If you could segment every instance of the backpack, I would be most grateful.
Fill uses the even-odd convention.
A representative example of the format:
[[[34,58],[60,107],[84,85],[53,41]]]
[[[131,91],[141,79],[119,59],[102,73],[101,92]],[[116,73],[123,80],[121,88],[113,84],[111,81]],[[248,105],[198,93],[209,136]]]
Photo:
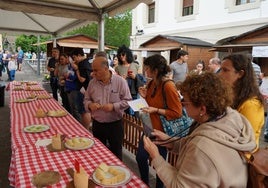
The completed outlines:
[[[243,152],[239,152],[242,157],[247,161],[248,165],[248,179],[247,188],[267,188],[268,186],[268,148],[258,148],[257,150],[251,153]]]

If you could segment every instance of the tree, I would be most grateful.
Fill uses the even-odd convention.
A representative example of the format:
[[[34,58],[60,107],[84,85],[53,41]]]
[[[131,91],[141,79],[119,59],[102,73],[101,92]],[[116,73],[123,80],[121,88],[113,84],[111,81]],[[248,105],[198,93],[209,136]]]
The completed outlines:
[[[129,37],[131,33],[131,26],[132,16],[131,11],[124,12],[126,13],[115,15],[117,16],[111,17],[105,16],[105,44],[116,48],[124,44],[127,46],[131,45],[130,44],[130,39]],[[22,49],[26,52],[26,51],[37,52],[38,50],[38,46],[34,45],[32,45],[37,43],[37,36],[33,35],[21,35],[17,37],[15,42],[16,46],[21,46]],[[83,34],[96,39],[97,41],[98,39],[98,25],[97,23],[93,23],[86,26],[81,27],[65,34],[66,35],[68,35]],[[40,36],[40,42],[43,42],[48,40],[51,39],[51,36]],[[42,45],[40,45],[41,51],[46,51],[46,44]]]
[[[115,15],[117,16],[111,17],[105,16],[105,32],[104,30],[105,37],[105,44],[111,46],[118,47],[124,44],[127,46],[131,45],[130,44],[130,39],[129,37],[131,33],[131,26],[132,16],[131,11],[124,12],[126,13]],[[70,35],[79,34],[83,34],[93,38],[98,39],[98,25],[97,23],[93,23],[86,26],[76,29],[75,30],[68,33],[66,34]]]
[[[38,51],[38,47],[39,46],[35,45],[32,44],[36,44],[38,40],[37,38],[38,37],[34,35],[30,35],[28,36],[23,34],[23,35],[18,36],[15,41],[16,47],[20,46],[23,50],[23,51],[28,52],[26,51],[36,52]],[[47,40],[51,37],[48,37],[40,36],[40,42],[48,41]],[[46,45],[44,44],[45,45],[40,45],[41,52],[42,51],[46,51]]]

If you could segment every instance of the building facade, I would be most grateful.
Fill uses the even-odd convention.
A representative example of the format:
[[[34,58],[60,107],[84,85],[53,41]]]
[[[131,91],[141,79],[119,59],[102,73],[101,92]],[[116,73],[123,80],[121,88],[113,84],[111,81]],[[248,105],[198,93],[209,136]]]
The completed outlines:
[[[150,5],[140,4],[137,8],[133,10],[132,19],[132,32],[130,49],[138,49],[140,45],[159,34],[164,35],[191,37],[199,39],[214,44],[221,39],[241,34],[268,24],[268,0],[155,0]]]

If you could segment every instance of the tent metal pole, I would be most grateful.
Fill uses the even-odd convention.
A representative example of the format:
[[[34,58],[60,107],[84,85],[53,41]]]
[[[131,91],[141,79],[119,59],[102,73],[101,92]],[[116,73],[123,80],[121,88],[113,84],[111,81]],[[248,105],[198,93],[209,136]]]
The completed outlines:
[[[104,26],[105,22],[104,15],[103,12],[101,15],[100,13],[99,24],[99,31],[98,33],[99,37],[98,35],[99,39],[99,51],[104,51],[104,42],[105,38],[104,33]]]

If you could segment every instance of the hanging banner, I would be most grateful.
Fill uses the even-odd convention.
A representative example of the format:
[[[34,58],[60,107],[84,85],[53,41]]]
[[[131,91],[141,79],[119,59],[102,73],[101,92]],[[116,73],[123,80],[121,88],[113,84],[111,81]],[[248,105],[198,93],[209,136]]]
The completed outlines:
[[[252,49],[252,56],[255,57],[268,57],[268,46],[254,46]]]

